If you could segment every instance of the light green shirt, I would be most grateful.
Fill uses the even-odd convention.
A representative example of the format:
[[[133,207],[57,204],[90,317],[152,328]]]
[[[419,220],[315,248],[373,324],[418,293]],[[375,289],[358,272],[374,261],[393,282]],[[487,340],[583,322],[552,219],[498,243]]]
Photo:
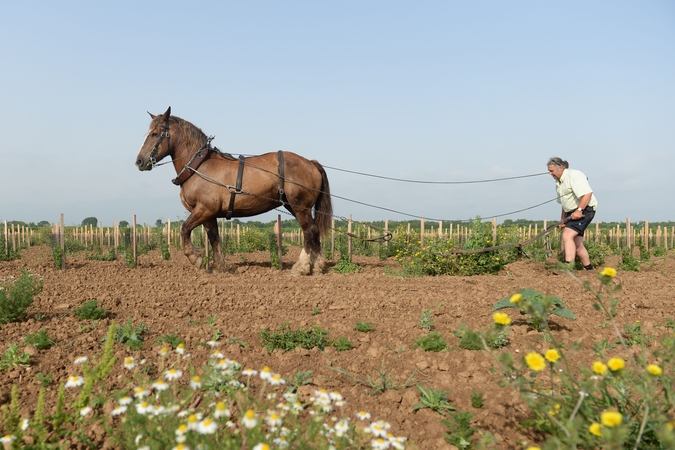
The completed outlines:
[[[578,208],[579,204],[580,198],[585,195],[593,192],[586,177],[581,171],[570,169],[565,169],[560,178],[556,183],[556,189],[558,196],[557,200],[561,205],[564,211],[571,212]],[[588,206],[597,209],[597,198],[592,194]]]

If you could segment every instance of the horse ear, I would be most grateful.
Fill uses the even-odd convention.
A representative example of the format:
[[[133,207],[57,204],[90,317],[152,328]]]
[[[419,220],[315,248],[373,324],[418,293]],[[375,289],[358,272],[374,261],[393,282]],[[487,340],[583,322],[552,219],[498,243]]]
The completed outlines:
[[[164,114],[164,116],[163,114],[165,120],[169,118],[171,114],[171,107],[169,106],[167,110]]]
[[[153,120],[155,119],[156,115],[154,115],[148,111],[148,113]]]

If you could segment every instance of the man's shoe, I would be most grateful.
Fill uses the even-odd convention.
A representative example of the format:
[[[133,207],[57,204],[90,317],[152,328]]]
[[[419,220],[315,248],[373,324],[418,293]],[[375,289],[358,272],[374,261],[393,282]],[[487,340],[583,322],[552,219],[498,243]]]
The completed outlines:
[[[588,264],[590,265],[584,266],[584,270],[590,271],[594,270],[594,266],[592,264]]]

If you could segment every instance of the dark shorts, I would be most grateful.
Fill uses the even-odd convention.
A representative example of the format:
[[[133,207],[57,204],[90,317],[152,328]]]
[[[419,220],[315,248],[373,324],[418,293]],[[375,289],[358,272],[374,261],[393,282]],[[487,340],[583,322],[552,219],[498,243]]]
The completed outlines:
[[[566,223],[565,227],[575,230],[578,234],[578,235],[583,236],[585,230],[592,221],[595,215],[595,210],[590,207],[586,207],[582,212],[582,217],[577,220],[571,220]],[[571,212],[567,213],[566,212],[565,217],[569,217],[574,211]]]

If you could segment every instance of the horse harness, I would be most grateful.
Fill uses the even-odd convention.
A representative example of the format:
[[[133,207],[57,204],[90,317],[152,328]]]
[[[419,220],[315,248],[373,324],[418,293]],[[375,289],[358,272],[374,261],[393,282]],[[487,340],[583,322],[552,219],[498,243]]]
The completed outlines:
[[[209,137],[207,141],[192,157],[179,173],[177,177],[171,181],[174,185],[180,186],[191,177],[193,173],[196,173],[199,166],[210,157],[211,153],[216,153],[229,160],[236,160],[231,154],[222,152],[216,148],[211,147],[210,143],[213,137]],[[245,161],[245,157],[241,154],[238,159],[239,163],[235,187],[223,185],[230,191],[230,199],[228,207],[225,217],[229,221],[232,217],[236,195],[245,193],[241,190]],[[279,202],[283,204],[287,203],[284,187],[284,162],[283,153],[280,149],[277,153],[279,164],[279,178],[280,182],[279,191],[280,196]],[[153,150],[153,151],[160,145],[162,137]]]

